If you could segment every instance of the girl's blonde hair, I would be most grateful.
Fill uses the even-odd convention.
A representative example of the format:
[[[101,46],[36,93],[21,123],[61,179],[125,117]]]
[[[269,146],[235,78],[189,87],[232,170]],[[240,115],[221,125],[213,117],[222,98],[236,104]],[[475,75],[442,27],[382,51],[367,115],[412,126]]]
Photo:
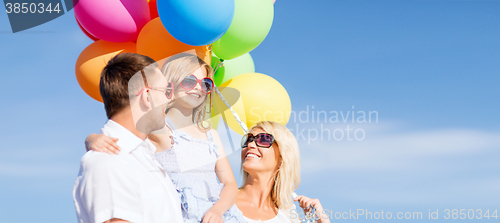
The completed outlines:
[[[212,68],[203,60],[197,56],[193,54],[187,53],[181,53],[170,57],[161,68],[162,73],[168,81],[173,83],[174,90],[180,86],[181,81],[189,75],[194,73],[198,68],[206,68],[207,77],[213,79],[213,75]],[[210,112],[207,112],[207,102],[211,96],[211,94],[205,96],[205,100],[197,107],[193,109],[193,123],[201,130],[209,130],[211,127],[210,122],[204,122],[206,115]],[[167,112],[172,106],[175,101],[175,97],[167,106]]]
[[[278,146],[280,156],[279,167],[274,176],[272,189],[270,194],[272,202],[280,209],[290,209],[293,203],[292,196],[293,191],[297,188],[300,183],[300,155],[297,141],[293,134],[284,126],[278,123],[271,121],[263,121],[258,123],[249,130],[260,129],[268,133],[272,134]],[[249,173],[243,170],[243,187],[247,182]]]

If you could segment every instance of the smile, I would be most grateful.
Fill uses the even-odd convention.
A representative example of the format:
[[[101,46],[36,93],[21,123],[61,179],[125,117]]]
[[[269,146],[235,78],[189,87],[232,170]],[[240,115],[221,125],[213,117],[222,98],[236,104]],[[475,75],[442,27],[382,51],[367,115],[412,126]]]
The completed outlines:
[[[187,95],[193,98],[197,99],[201,98],[201,94],[193,93],[188,93]]]
[[[261,157],[259,155],[252,153],[247,153],[245,157],[245,159],[249,158],[256,159],[260,159]]]

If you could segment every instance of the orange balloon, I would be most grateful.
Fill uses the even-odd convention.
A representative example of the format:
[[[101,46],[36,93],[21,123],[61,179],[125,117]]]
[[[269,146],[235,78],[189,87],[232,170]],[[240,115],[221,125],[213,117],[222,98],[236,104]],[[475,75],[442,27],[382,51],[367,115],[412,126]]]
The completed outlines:
[[[210,65],[211,56],[211,52],[207,46],[194,46],[185,44],[179,41],[169,34],[161,22],[159,18],[155,18],[149,22],[144,26],[139,34],[137,41],[137,53],[151,57],[161,65],[161,60],[176,54],[186,52],[192,50],[196,50],[196,54],[206,62]]]
[[[99,90],[99,85],[101,73],[108,61],[116,55],[122,52],[128,52],[135,53],[136,49],[136,44],[132,42],[120,42],[122,43],[109,42],[102,40],[98,40],[86,47],[79,56],[76,62],[75,71],[77,80],[80,86],[89,96],[98,101],[102,102]]]

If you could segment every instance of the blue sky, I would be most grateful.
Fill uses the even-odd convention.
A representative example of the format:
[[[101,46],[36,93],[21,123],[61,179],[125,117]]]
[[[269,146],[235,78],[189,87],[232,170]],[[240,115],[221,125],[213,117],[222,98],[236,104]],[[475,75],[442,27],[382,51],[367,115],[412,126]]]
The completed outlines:
[[[331,139],[299,138],[302,168],[302,182],[296,192],[321,200],[325,208],[338,212],[361,209],[376,212],[423,212],[424,220],[397,220],[403,222],[426,222],[428,210],[439,210],[439,222],[443,222],[443,209],[500,209],[500,104],[498,100],[500,79],[500,1],[355,1],[276,1],[275,18],[269,35],[261,45],[251,52],[257,71],[274,77],[288,90],[292,103],[292,110],[297,113],[308,111],[342,112],[377,111],[379,122],[361,123],[348,121],[339,123],[290,121],[288,127],[297,134],[304,129],[304,133],[325,130],[344,132],[347,127],[364,132],[364,140]],[[0,137],[2,143],[0,161],[0,222],[74,222],[76,218],[71,193],[84,150],[83,141],[88,134],[99,131],[106,119],[103,106],[89,97],[80,88],[74,75],[74,65],[81,51],[92,42],[79,30],[72,11],[60,18],[26,31],[12,34],[6,13],[0,13],[1,63],[4,72],[0,83],[3,121]],[[230,151],[229,135],[236,143],[241,139],[232,132],[227,133],[223,126],[219,130],[226,147]],[[236,173],[239,168],[239,154],[233,153],[228,157]],[[334,220],[339,221],[367,221],[362,219]],[[492,218],[473,221],[495,222]]]

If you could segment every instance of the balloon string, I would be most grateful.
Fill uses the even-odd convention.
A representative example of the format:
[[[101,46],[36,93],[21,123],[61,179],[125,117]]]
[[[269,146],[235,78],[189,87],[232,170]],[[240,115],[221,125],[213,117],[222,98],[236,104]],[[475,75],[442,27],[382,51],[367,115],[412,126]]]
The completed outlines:
[[[249,131],[247,127],[240,118],[239,116],[233,109],[226,100],[218,89],[218,86],[215,86],[215,90],[219,96],[226,105],[229,108],[233,115],[236,120],[243,130],[245,135]],[[218,63],[215,67],[214,74],[217,72],[218,68],[223,66],[223,59],[220,59]]]
[[[219,59],[219,61],[218,61],[216,66],[215,67],[213,72],[215,76],[216,71],[217,73],[218,68],[223,66],[223,62],[224,60],[223,59]]]

